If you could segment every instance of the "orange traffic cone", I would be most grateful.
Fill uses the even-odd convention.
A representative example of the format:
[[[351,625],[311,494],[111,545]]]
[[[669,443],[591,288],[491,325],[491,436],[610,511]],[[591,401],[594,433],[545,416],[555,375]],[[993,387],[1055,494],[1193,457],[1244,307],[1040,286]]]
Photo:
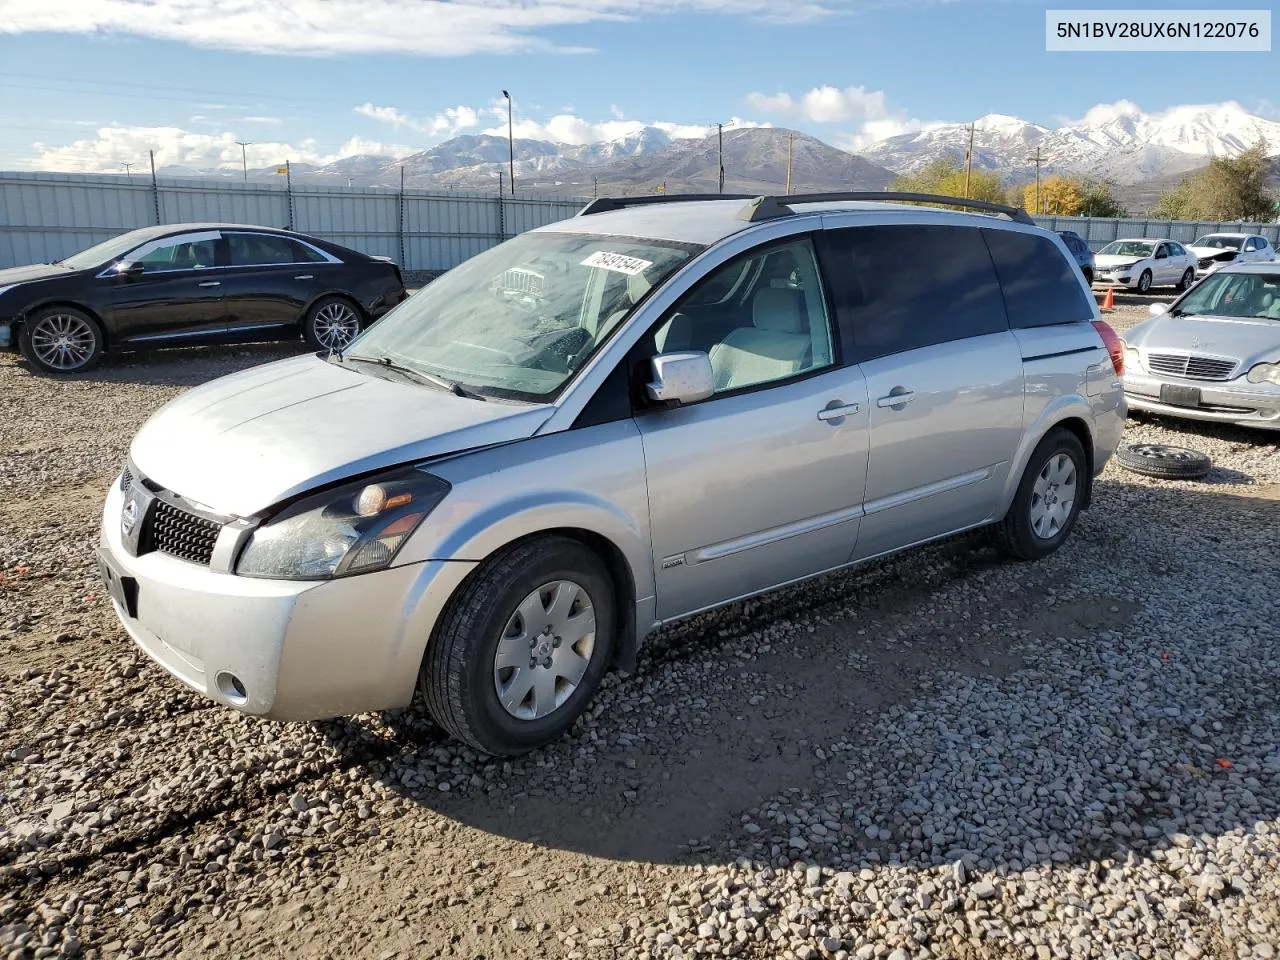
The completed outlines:
[[[1108,288],[1101,307],[1101,312],[1114,312],[1114,288]]]

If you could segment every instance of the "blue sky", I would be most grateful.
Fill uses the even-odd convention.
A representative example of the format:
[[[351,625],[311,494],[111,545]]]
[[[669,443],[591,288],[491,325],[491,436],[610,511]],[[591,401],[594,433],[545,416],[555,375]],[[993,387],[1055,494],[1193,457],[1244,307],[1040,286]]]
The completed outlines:
[[[684,136],[730,118],[795,127],[852,150],[877,137],[941,121],[965,121],[987,113],[1011,114],[1052,127],[1123,98],[1154,114],[1184,104],[1234,101],[1273,120],[1277,109],[1263,99],[1274,87],[1275,54],[1045,53],[1044,4],[1018,0],[465,0],[278,0],[273,4],[226,0],[5,0],[0,5],[0,168],[121,169],[121,162],[143,162],[154,147],[162,164],[239,164],[238,139],[250,141],[249,163],[330,159],[359,152],[409,152],[460,134],[506,126],[499,99],[504,86],[514,94],[517,133],[582,143],[626,133],[628,122],[659,123]],[[1165,1],[1128,7],[1196,9],[1208,5]]]

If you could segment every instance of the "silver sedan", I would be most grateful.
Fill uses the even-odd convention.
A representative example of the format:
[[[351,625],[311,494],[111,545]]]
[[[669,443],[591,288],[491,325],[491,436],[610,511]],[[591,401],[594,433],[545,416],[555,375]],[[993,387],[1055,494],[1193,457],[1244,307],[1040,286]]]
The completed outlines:
[[[1170,305],[1152,304],[1152,318],[1124,333],[1125,352],[1124,391],[1130,409],[1204,421],[1222,422],[1267,429],[1280,429],[1280,263],[1237,264],[1214,272]]]

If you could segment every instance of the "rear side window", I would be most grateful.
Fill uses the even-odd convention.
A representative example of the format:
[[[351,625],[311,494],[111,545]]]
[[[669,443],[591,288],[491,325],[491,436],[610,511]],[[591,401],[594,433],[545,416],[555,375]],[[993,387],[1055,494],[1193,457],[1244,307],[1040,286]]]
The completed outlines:
[[[1009,230],[983,229],[998,274],[1010,325],[1014,328],[1026,328],[1092,320],[1092,306],[1081,285],[1075,266],[1066,259],[1048,237]]]
[[[1000,288],[990,255],[978,229],[955,226],[911,225],[884,225],[834,230],[830,235],[833,258],[828,267],[844,313],[851,325],[860,361],[943,343],[1007,330],[1008,326]]]

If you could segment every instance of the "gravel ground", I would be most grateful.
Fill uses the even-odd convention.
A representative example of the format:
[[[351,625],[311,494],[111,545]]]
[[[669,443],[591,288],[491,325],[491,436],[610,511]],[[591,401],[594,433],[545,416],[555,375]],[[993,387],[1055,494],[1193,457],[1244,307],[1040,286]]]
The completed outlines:
[[[1280,436],[1162,422],[1130,422],[1128,438],[1187,444],[1209,452],[1217,466],[1203,482],[1150,481],[1109,466],[1069,546],[1039,565],[1004,565],[976,537],[962,538],[697,618],[651,638],[632,677],[610,676],[594,708],[565,741],[516,762],[490,761],[443,739],[413,711],[315,724],[273,725],[206,705],[137,654],[103,600],[91,562],[101,500],[137,427],[160,402],[207,378],[294,352],[289,346],[169,352],[115,360],[71,383],[34,377],[9,356],[0,367],[0,957],[689,957],[880,958],[1273,957],[1280,948],[1280,647],[1274,600],[1280,593]],[[1137,302],[1108,317],[1120,330],[1146,309]]]

